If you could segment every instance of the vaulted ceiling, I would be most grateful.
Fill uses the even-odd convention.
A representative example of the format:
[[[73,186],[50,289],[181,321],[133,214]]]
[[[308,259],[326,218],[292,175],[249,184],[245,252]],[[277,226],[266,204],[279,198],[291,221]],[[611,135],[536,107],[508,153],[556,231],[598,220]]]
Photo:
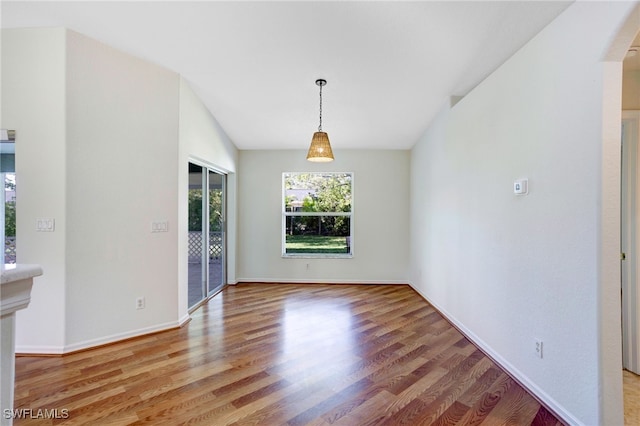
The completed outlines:
[[[318,124],[318,88],[314,83],[318,77],[329,81],[323,91],[323,129],[329,133],[334,149],[358,148],[403,149],[412,147],[450,97],[466,94],[565,9],[571,2],[551,1],[437,1],[341,2],[319,1],[289,2],[144,1],[140,2],[46,2],[4,1],[0,4],[2,28],[62,26],[89,36],[123,51],[173,70],[185,78],[240,149],[306,149]]]

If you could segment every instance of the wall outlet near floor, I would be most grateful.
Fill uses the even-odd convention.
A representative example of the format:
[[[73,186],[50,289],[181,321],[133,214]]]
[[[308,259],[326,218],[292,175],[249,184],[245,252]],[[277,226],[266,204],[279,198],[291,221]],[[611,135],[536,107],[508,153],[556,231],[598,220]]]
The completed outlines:
[[[535,352],[538,358],[542,359],[543,357],[543,341],[539,339],[535,339]]]
[[[137,298],[136,299],[136,309],[144,309],[145,307],[145,298],[143,297],[139,297]]]

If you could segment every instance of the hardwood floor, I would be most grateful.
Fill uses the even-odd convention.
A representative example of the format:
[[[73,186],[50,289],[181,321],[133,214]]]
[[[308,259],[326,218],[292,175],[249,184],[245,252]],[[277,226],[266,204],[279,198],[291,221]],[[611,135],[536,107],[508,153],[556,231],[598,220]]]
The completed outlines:
[[[454,328],[408,286],[284,284],[245,284],[230,286],[193,314],[193,320],[182,328],[57,358],[17,357],[15,408],[32,410],[32,418],[38,409],[57,410],[58,420],[20,419],[13,424],[92,424],[313,425],[500,425],[555,425],[561,423]]]
[[[626,370],[623,370],[624,409],[624,424],[631,426],[640,424],[640,376]]]

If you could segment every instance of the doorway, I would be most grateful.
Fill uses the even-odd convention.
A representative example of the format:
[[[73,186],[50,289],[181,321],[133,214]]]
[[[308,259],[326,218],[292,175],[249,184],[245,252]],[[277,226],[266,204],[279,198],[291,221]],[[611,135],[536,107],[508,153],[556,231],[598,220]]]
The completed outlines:
[[[638,424],[640,420],[640,408],[637,401],[640,396],[640,274],[638,268],[640,264],[640,169],[640,98],[640,32],[638,32],[623,60],[622,93],[622,124],[621,199],[621,228],[620,237],[622,257],[621,264],[621,303],[623,390],[624,416],[625,424]]]
[[[189,166],[188,211],[188,302],[189,311],[195,309],[206,300],[221,290],[226,282],[226,210],[225,206],[226,192],[226,174],[207,166],[190,162]]]
[[[636,374],[640,374],[640,350],[638,305],[638,273],[637,269],[640,259],[638,248],[640,247],[640,232],[638,232],[638,225],[640,209],[638,195],[639,185],[638,160],[638,138],[640,127],[640,111],[623,111],[622,118],[621,211],[621,270],[622,284],[621,288],[622,302],[622,320],[623,368]]]

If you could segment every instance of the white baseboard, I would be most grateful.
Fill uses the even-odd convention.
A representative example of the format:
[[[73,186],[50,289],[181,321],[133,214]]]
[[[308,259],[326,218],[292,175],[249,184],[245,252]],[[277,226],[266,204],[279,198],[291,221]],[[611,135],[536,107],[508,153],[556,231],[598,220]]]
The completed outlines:
[[[238,278],[236,283],[284,283],[286,284],[291,283],[298,284],[296,283],[307,284],[374,284],[397,285],[407,285],[410,283],[406,280],[356,280],[346,279],[342,280],[338,279],[296,279],[286,278],[282,279],[268,278]]]
[[[16,345],[15,354],[54,355],[62,355],[68,353],[113,343],[130,338],[142,336],[153,333],[167,330],[181,326],[183,318],[179,321],[171,322],[115,334],[68,345],[61,347]]]
[[[578,420],[553,398],[550,396],[526,375],[524,374],[498,353],[494,351],[491,347],[463,324],[459,322],[445,309],[433,301],[413,285],[413,283],[409,282],[410,286],[445,317],[450,322],[456,326],[473,344],[479,348],[501,367],[504,370],[519,382],[528,391],[545,404],[548,408],[552,410],[566,422],[572,425],[584,425]]]
[[[37,346],[21,345],[17,345],[15,349],[16,355],[28,355],[32,354],[37,355],[60,355],[64,354],[64,347],[60,346]]]
[[[183,316],[183,317],[179,319],[178,323],[178,327],[179,325],[181,327],[191,319],[191,317],[188,313]]]

